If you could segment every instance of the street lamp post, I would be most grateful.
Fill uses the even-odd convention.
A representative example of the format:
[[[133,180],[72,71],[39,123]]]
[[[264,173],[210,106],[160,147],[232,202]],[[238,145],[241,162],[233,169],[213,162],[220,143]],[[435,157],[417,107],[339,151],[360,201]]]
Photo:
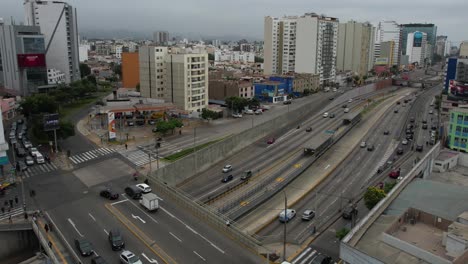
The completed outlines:
[[[284,224],[283,244],[283,261],[286,261],[286,241],[287,235],[286,237],[287,231],[287,226],[286,226],[288,221],[287,220],[287,199],[285,191],[283,191],[284,197],[284,215],[285,219]]]

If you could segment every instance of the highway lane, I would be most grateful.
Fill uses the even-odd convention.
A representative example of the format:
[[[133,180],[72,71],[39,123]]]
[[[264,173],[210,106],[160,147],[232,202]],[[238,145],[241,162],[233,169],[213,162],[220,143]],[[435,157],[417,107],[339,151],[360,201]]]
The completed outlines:
[[[371,152],[364,148],[356,147],[345,162],[344,162],[332,173],[327,178],[317,190],[312,192],[303,199],[293,206],[299,217],[288,223],[288,233],[293,236],[298,236],[314,225],[318,226],[326,221],[320,219],[329,219],[336,211],[336,206],[343,207],[347,204],[348,200],[354,197],[347,188],[342,186],[348,186],[353,183],[360,183],[366,180],[367,174],[362,170],[371,168],[375,173],[380,165],[382,157],[390,158],[388,153],[392,154],[398,141],[394,139],[399,136],[401,128],[398,124],[405,120],[405,111],[401,111],[397,114],[393,113],[392,106],[381,122],[372,129],[368,134],[364,136],[364,141],[375,146],[375,150]],[[282,224],[275,220],[257,234],[261,236],[270,236],[275,234],[281,233]],[[300,216],[305,209],[312,209],[316,211],[317,216],[313,221],[305,222],[301,221]],[[390,130],[391,134],[386,136],[382,134],[386,130]],[[295,186],[294,181],[290,185]],[[381,124],[391,124],[384,126]]]

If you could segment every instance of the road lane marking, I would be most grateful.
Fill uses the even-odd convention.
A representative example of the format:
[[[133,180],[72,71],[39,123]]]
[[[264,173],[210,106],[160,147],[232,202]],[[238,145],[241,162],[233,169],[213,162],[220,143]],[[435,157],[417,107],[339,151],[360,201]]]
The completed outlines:
[[[323,169],[325,170],[329,168],[330,166],[330,164],[329,164]]]
[[[142,209],[141,208],[141,207],[132,202],[129,202],[139,210],[142,212],[154,222],[156,223],[160,223],[159,222],[146,212]],[[125,197],[125,194],[122,195]],[[129,200],[127,199],[126,199],[127,201]]]
[[[145,224],[147,222],[145,221],[141,218],[142,217],[136,216],[132,214],[132,216],[134,219],[138,219],[139,220],[143,223]]]
[[[171,232],[169,232],[170,234],[171,235],[177,240],[180,242],[181,242],[183,241]]]
[[[112,203],[110,204],[113,205],[114,205],[128,201],[128,199],[126,199]]]
[[[109,235],[109,232],[105,229],[103,229],[106,234]]]
[[[99,256],[93,249],[93,253],[97,258]]]
[[[148,258],[143,252],[142,255],[142,256],[147,259],[148,262],[152,263],[156,263],[156,264],[159,262],[157,260]]]
[[[204,258],[195,251],[192,252],[194,253],[204,261],[206,262],[206,259]]]
[[[71,224],[78,234],[82,237],[83,237],[85,236],[81,234],[75,225],[73,221],[69,218],[68,217],[68,222]]]
[[[96,222],[96,220],[92,214],[90,213],[88,213],[91,218]]]

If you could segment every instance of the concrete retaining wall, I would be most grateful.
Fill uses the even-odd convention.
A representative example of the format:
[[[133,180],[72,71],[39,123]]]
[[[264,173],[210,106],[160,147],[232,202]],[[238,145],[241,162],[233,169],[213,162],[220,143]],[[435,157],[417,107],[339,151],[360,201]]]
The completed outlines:
[[[10,257],[20,255],[24,256],[27,258],[33,256],[39,249],[39,243],[37,238],[32,230],[21,230],[17,231],[4,231],[0,232],[0,263],[7,260]]]

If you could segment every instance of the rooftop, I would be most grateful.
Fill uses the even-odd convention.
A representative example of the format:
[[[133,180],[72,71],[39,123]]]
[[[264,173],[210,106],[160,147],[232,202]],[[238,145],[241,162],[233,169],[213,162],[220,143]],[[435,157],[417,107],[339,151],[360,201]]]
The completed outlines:
[[[453,151],[445,150],[444,150],[440,152],[436,159],[436,160],[443,161],[444,161],[458,155],[458,153]]]

